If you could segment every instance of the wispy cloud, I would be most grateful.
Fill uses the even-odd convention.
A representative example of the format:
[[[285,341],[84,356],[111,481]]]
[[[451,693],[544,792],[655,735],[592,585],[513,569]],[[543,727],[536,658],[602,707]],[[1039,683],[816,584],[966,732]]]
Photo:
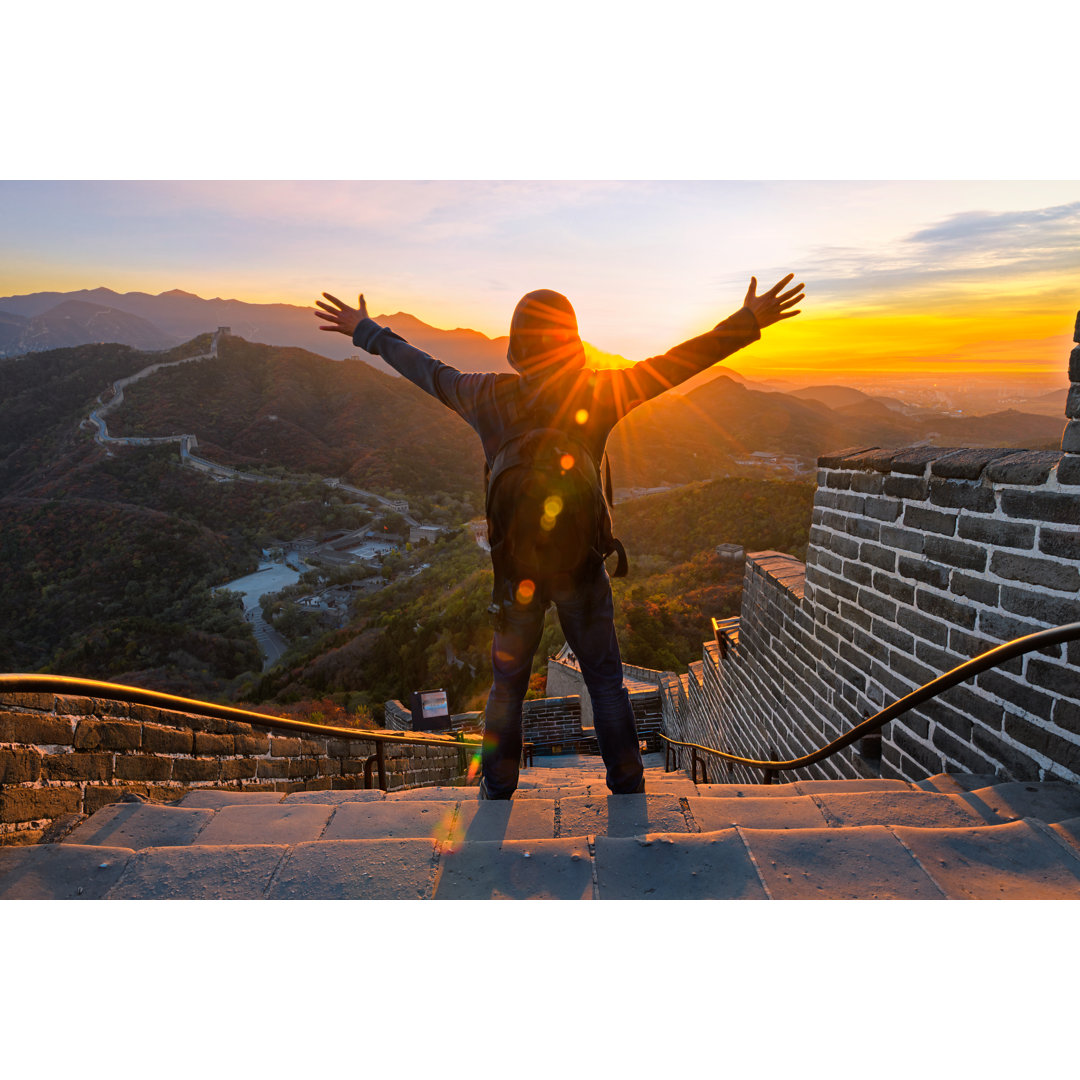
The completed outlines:
[[[1007,212],[969,211],[957,213],[908,234],[892,244],[871,249],[848,246],[819,246],[813,250],[807,271],[823,294],[847,297],[860,292],[875,296],[952,285],[962,287],[980,281],[1037,276],[1055,277],[1067,271],[1080,273],[1080,201],[1050,207]]]

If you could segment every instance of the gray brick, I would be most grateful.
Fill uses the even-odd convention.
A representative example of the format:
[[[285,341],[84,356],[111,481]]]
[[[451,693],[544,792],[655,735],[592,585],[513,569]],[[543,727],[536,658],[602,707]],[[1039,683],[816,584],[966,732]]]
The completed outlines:
[[[983,513],[992,513],[996,508],[996,498],[992,488],[982,484],[955,480],[933,479],[929,485],[929,500],[934,506],[949,507]]]
[[[997,459],[1015,452],[1004,448],[959,449],[936,460],[931,466],[931,475],[941,477],[956,479],[975,480],[979,478],[987,464]]]
[[[1060,625],[1080,621],[1080,602],[1052,596],[1042,591],[1030,591],[1004,586],[1001,591],[1001,604],[1005,611],[1027,618],[1036,619],[1052,625]]]
[[[848,460],[875,450],[880,450],[878,446],[864,445],[844,448],[818,457],[817,464],[819,468],[836,469],[843,469],[848,468]]]
[[[1020,781],[1039,780],[1039,769],[1033,759],[1021,750],[1006,742],[999,736],[981,727],[976,727],[973,733],[973,741],[977,749],[981,750],[1000,767],[1000,771],[1009,780]]]
[[[1060,699],[1056,702],[1052,719],[1057,726],[1072,734],[1080,734],[1080,704],[1064,699]]]
[[[864,542],[860,548],[860,558],[862,562],[867,563],[878,568],[892,572],[896,566],[896,551],[870,542]]]
[[[1080,772],[1080,744],[1048,730],[1042,726],[1031,723],[1027,718],[1007,713],[1004,723],[1005,734],[1024,746],[1073,772]]]
[[[995,669],[991,669],[977,676],[976,682],[979,688],[1004,700],[1024,711],[1046,720],[1051,719],[1054,703],[1053,698]]]
[[[898,571],[901,576],[908,577],[943,590],[948,588],[950,568],[936,563],[901,557],[898,561]]]
[[[899,611],[897,620],[900,626],[910,631],[917,636],[938,645],[943,646],[947,644],[949,627],[935,619],[909,609],[903,608]]]
[[[1011,641],[1046,628],[1046,626],[1013,618],[998,611],[980,611],[978,622],[978,628],[980,632],[997,643]]]
[[[897,578],[881,573],[875,573],[872,582],[874,589],[902,603],[909,604],[914,603],[914,586]]]
[[[864,513],[869,517],[885,522],[895,521],[900,516],[901,504],[894,499],[878,498],[867,496],[865,502],[865,508]]]
[[[1062,460],[1057,471],[1057,478],[1060,484],[1071,485],[1080,485],[1080,455],[1066,455]]]
[[[916,589],[916,606],[930,615],[966,629],[973,629],[976,623],[977,613],[971,606],[923,589]]]
[[[891,658],[891,665],[893,670],[902,677],[913,683],[917,686],[921,686],[933,680],[939,673],[911,657],[898,654],[894,654]]]
[[[995,773],[994,763],[988,758],[967,744],[957,739],[946,730],[940,728],[935,731],[934,743],[938,745],[945,756],[955,762],[963,771],[978,773]]]
[[[1040,529],[1039,540],[1039,550],[1046,554],[1080,562],[1080,528],[1069,530],[1054,530],[1044,526]]]
[[[1080,420],[1070,419],[1067,423],[1064,430],[1061,443],[1061,448],[1064,453],[1080,453]]]
[[[870,630],[877,639],[885,642],[906,653],[910,653],[914,647],[914,639],[911,634],[904,632],[894,625],[874,619]]]
[[[927,536],[924,551],[925,555],[930,559],[965,570],[984,571],[986,566],[987,554],[984,547],[935,536]]]
[[[899,473],[917,475],[925,475],[927,464],[945,455],[949,452],[938,447],[926,446],[909,448],[898,452],[892,457],[891,468],[894,473]]]
[[[991,560],[990,571],[998,576],[1060,591],[1075,592],[1080,585],[1080,571],[1075,567],[1051,561],[1003,552],[996,552]]]
[[[844,577],[848,580],[860,585],[869,585],[872,579],[873,574],[870,568],[857,561],[847,561],[844,567]]]
[[[1033,547],[1035,538],[1035,525],[1003,521],[999,519],[986,519],[965,515],[960,517],[958,527],[958,534],[961,538],[1001,547],[1009,547],[1028,550]]]
[[[901,729],[896,731],[893,740],[902,751],[915,761],[918,766],[924,770],[927,776],[943,771],[943,763],[941,755]]]
[[[861,609],[858,605],[842,601],[839,610],[839,616],[849,623],[860,627],[864,630],[870,630],[872,622],[871,615]]]
[[[858,603],[860,608],[891,622],[895,622],[897,611],[897,604],[892,600],[870,589],[861,589],[858,595]]]
[[[972,576],[956,571],[951,578],[951,591],[958,596],[962,596],[989,606],[994,606],[998,605],[1000,587],[995,583],[989,582],[982,578]]]
[[[1023,451],[997,460],[988,465],[984,473],[985,480],[995,483],[1019,484],[1031,486],[1039,486],[1046,482],[1052,469],[1056,466],[1062,455],[1056,451]]]
[[[1080,417],[1080,381],[1072,384],[1067,395],[1065,413],[1068,418],[1073,419]]]
[[[1074,524],[1080,521],[1080,494],[1070,494],[1051,492],[1002,491],[1000,499],[1002,510],[1010,517],[1065,524]]]
[[[957,513],[946,513],[917,506],[909,505],[904,512],[903,525],[927,532],[931,532],[949,536],[954,536],[956,531]]]
[[[929,488],[927,480],[921,477],[897,475],[890,475],[885,480],[883,487],[884,495],[894,498],[902,498],[917,501],[925,501],[927,497]]]
[[[819,492],[821,487],[846,490],[851,488],[852,473],[831,469],[824,472],[824,483],[819,482]]]
[[[918,660],[931,667],[940,675],[950,671],[964,662],[965,658],[923,641],[916,642],[915,656]],[[928,702],[924,709],[929,715],[933,716],[932,702]]]
[[[883,485],[883,478],[879,472],[859,472],[851,475],[851,490],[859,493],[876,495],[881,493]]]
[[[1027,677],[1032,684],[1060,695],[1080,700],[1080,671],[1073,667],[1064,667],[1033,656],[1027,662]]]
[[[922,532],[893,526],[883,525],[880,534],[880,542],[889,547],[918,553],[922,553],[925,537]]]

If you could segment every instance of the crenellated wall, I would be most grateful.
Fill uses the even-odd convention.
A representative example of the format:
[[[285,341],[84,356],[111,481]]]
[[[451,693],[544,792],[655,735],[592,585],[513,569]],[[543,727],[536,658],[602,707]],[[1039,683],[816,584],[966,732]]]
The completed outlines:
[[[1037,452],[1003,449],[857,448],[821,457],[806,566],[776,551],[748,555],[741,616],[722,627],[688,677],[667,676],[662,687],[666,734],[761,759],[797,757],[827,742],[883,707],[975,655],[1027,633],[1080,619],[1080,346],[1072,351],[1062,452]],[[968,681],[888,724],[880,741],[872,738],[798,774],[822,778],[870,775],[919,779],[942,770],[979,773],[1011,779],[1080,779],[1080,641],[1026,655]],[[761,774],[723,767],[721,780],[757,782]]]

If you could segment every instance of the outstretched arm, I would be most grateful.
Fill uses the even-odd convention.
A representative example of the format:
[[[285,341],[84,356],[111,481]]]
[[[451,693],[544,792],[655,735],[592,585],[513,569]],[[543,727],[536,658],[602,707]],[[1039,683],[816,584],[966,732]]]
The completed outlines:
[[[759,338],[762,328],[798,314],[792,307],[804,297],[802,283],[782,292],[795,275],[789,274],[765,293],[758,296],[756,277],[752,279],[742,308],[705,334],[682,343],[664,354],[639,363],[619,374],[627,385],[622,392],[626,398],[625,411],[681,383],[721,361]]]

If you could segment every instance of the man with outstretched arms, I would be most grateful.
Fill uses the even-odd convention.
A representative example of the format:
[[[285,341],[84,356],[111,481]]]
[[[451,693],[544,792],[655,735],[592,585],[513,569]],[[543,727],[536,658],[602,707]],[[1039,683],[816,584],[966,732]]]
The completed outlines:
[[[568,444],[583,448],[597,483],[607,438],[614,426],[635,407],[695,375],[758,339],[763,328],[798,314],[803,285],[787,288],[790,274],[760,296],[753,277],[742,307],[711,330],[660,355],[620,370],[589,370],[573,309],[566,297],[550,290],[530,291],[518,304],[511,320],[508,359],[517,374],[464,373],[441,362],[370,319],[362,293],[355,309],[326,292],[317,303],[322,330],[344,333],[361,349],[378,356],[405,377],[458,413],[479,435],[490,470],[510,442],[531,430],[565,432]],[[643,765],[614,628],[612,592],[603,557],[618,549],[620,573],[626,570],[621,544],[611,538],[609,506],[601,500],[603,538],[578,571],[535,575],[536,579],[520,580],[496,554],[500,537],[493,536],[495,634],[492,651],[493,681],[485,712],[480,797],[508,800],[516,789],[522,741],[522,707],[548,604],[554,602],[567,642],[578,661],[591,698],[597,740],[606,767],[608,788],[615,794],[643,792]]]

